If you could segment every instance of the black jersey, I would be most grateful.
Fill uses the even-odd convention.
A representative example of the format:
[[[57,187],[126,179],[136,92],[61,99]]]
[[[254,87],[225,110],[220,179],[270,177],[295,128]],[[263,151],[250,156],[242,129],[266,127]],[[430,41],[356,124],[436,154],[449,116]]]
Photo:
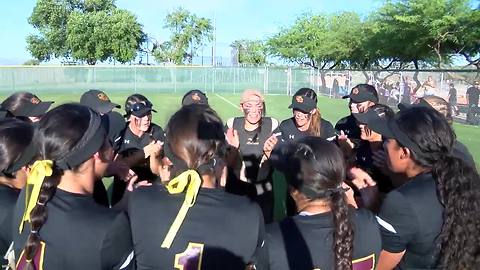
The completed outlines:
[[[436,245],[435,241],[441,230],[443,222],[443,207],[440,202],[437,193],[435,181],[430,173],[418,175],[387,195],[381,207],[378,220],[381,227],[383,249],[392,253],[397,253],[406,251],[399,265],[399,269],[429,269],[435,266],[436,260]]]
[[[152,182],[158,179],[156,175],[152,173],[149,164],[149,158],[144,158],[143,148],[153,141],[158,141],[165,142],[165,132],[161,127],[153,123],[151,125],[148,131],[139,137],[131,131],[127,122],[127,125],[120,135],[116,140],[116,143],[114,147],[115,152],[119,154],[121,157],[126,158],[133,156],[139,156],[137,160],[134,161],[135,164],[129,164],[131,168],[136,174],[139,180],[147,180]],[[120,201],[123,197],[127,184],[125,181],[115,178],[114,181],[112,191],[111,204],[114,205]]]
[[[120,137],[117,137],[116,142],[116,153],[124,153],[131,150],[143,150],[143,148],[152,142],[158,140],[162,142],[165,140],[165,133],[163,129],[159,126],[153,123],[151,125],[148,131],[143,134],[143,135],[139,137],[132,132],[128,126],[128,122],[127,125]]]
[[[342,118],[336,123],[335,128],[338,132],[343,131],[345,135],[346,135],[352,140],[360,140],[361,132],[361,131],[355,118],[352,114]]]
[[[356,149],[355,154],[354,166],[360,168],[369,174],[372,178],[377,183],[379,191],[386,194],[391,191],[394,187],[390,178],[386,175],[378,168],[373,164],[373,152],[370,145],[370,142],[362,140],[361,139],[359,145]]]
[[[0,184],[0,265],[4,264],[3,258],[10,245],[12,241],[12,237],[11,233],[13,213],[16,202],[20,192],[19,190],[5,186]]]
[[[177,233],[170,248],[161,248],[161,244],[178,213],[184,200],[185,193],[172,195],[160,184],[155,184],[150,187],[143,187],[136,190],[130,195],[128,210],[137,260],[137,270],[159,269],[245,269],[245,264],[257,261],[257,257],[263,250],[264,242],[264,228],[262,215],[258,206],[244,197],[227,193],[220,189],[213,189],[201,188],[199,192],[194,205],[190,208]]]
[[[334,230],[334,225],[332,212],[307,216],[299,215],[287,218],[280,222],[267,226],[267,241],[270,269],[281,270],[285,269],[298,270],[305,270],[320,269],[324,270],[335,269],[334,264],[334,252],[333,248]],[[356,210],[352,208],[349,213],[354,227],[353,258],[354,269],[374,269],[381,249],[381,240],[379,228],[374,215],[367,210],[363,209]]]
[[[245,178],[250,182],[255,182],[258,178],[259,167],[263,154],[263,147],[266,141],[271,135],[273,130],[278,127],[278,120],[268,117],[263,117],[261,125],[256,129],[251,131],[245,130],[244,126],[245,124],[245,117],[236,117],[228,120],[227,123],[227,128],[233,128],[238,132],[239,140],[239,148],[245,168]]]
[[[43,258],[42,269],[67,269],[71,270],[98,269],[119,269],[121,265],[126,269],[133,264],[133,248],[128,220],[125,214],[106,208],[95,203],[91,195],[76,194],[57,189],[52,199],[47,203],[48,219],[38,232],[42,242],[37,253],[35,262],[39,263],[38,258]],[[13,228],[14,248],[16,259],[19,265],[23,265],[25,262],[22,251],[30,231],[30,224],[26,223],[22,233],[18,235],[18,225],[22,219],[25,203],[25,194],[23,190],[15,207]]]
[[[297,141],[305,137],[310,136],[307,131],[300,131],[296,126],[294,116],[281,122],[279,126],[273,133],[281,138],[282,141],[286,142],[290,142]],[[322,118],[321,120],[320,127],[321,138],[327,139],[331,138],[335,136],[335,131],[332,124],[328,121]]]

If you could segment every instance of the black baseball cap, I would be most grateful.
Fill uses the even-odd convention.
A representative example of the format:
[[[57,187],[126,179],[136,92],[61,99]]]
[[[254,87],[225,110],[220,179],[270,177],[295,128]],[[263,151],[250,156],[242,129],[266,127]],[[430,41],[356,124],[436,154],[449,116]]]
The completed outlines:
[[[425,99],[421,98],[418,99],[414,102],[416,103],[411,104],[399,103],[397,106],[400,111],[403,111],[413,107],[424,107],[433,108]]]
[[[374,86],[367,84],[358,84],[357,86],[353,87],[350,94],[342,97],[343,99],[350,98],[352,102],[357,103],[365,102],[366,101],[370,101],[376,103],[378,103],[378,94]]]
[[[201,104],[208,105],[208,99],[205,93],[204,93],[200,90],[196,89],[188,91],[183,97],[182,100],[182,106],[184,106],[194,104]]]
[[[417,153],[421,153],[422,152],[419,146],[412,140],[410,138],[395,121],[396,117],[387,121],[375,122],[375,128],[372,128],[374,131],[381,134],[383,138],[388,139],[394,139],[398,141],[401,145]],[[434,110],[432,107],[428,108],[423,106],[419,106],[415,105],[404,110],[418,110],[418,113],[423,113],[420,111],[427,109]]]
[[[25,92],[22,98],[22,104],[14,112],[10,112],[16,117],[38,117],[43,115],[47,112],[50,107],[54,102],[52,101],[42,102],[36,95],[26,92]]]
[[[383,113],[383,115],[378,113],[373,110],[368,110],[367,112],[361,113],[353,113],[352,115],[354,116],[358,123],[363,124],[365,124],[370,129],[378,133],[382,130],[383,126],[388,122],[387,118],[385,118],[385,113]]]
[[[114,103],[111,102],[109,98],[103,91],[92,89],[82,94],[80,101],[81,104],[91,108],[92,109],[98,112],[98,113],[105,114],[111,111],[115,108],[119,108],[122,107],[118,104]]]
[[[305,113],[309,113],[309,112],[317,107],[317,102],[315,99],[304,94],[311,91],[313,92],[315,91],[309,88],[301,88],[296,92],[292,98],[292,103],[289,105],[288,109],[289,108],[301,111]]]

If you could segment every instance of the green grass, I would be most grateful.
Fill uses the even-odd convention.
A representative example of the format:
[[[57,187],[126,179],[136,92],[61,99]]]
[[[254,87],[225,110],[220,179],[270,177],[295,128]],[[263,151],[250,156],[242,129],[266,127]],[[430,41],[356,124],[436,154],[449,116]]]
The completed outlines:
[[[153,117],[153,121],[163,127],[165,126],[169,118],[180,106],[182,94],[170,94],[149,91],[141,93],[150,99],[158,113],[154,113]],[[223,93],[219,94],[211,93],[207,93],[210,105],[216,110],[224,121],[231,117],[242,115],[238,106],[240,99],[240,95],[236,94],[227,94]],[[474,157],[477,164],[480,164],[480,127],[454,123],[454,128],[460,141],[466,145]],[[342,117],[348,114],[347,102],[343,100],[330,99],[325,97],[319,97],[319,107],[321,111],[322,117],[328,120],[334,124]],[[285,95],[268,95],[266,99],[267,115],[282,120],[291,117],[291,110],[287,108],[292,98]],[[39,97],[45,101],[52,100],[59,104],[67,102],[78,102],[80,98],[81,92],[72,91],[67,93],[63,92],[42,91]],[[126,92],[112,92],[107,93],[113,102],[123,105],[126,98],[130,93]],[[0,98],[4,99],[8,95],[2,94]],[[123,114],[123,109],[119,111]]]

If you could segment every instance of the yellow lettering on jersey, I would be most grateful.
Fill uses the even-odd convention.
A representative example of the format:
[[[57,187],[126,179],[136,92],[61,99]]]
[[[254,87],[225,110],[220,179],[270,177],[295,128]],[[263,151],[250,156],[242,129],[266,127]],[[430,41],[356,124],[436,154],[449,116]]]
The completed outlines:
[[[202,259],[204,244],[198,243],[194,243],[190,242],[187,247],[185,251],[181,253],[175,255],[174,267],[179,270],[201,270]]]

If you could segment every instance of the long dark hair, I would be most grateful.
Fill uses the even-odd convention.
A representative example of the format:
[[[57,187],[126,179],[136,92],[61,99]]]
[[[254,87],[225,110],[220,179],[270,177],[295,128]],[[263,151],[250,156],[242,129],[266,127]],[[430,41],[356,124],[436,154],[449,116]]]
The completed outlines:
[[[335,145],[325,140],[318,137],[307,137],[300,140],[296,143],[297,150],[289,159],[289,163],[291,167],[287,170],[286,175],[290,186],[302,193],[308,198],[313,200],[320,199],[327,201],[330,205],[335,227],[334,234],[334,243],[335,270],[352,269],[353,243],[354,236],[353,227],[348,212],[348,206],[342,184],[346,177],[346,167],[343,155],[340,149]]]
[[[214,166],[201,166],[217,162],[213,159],[223,160],[225,154],[226,144],[222,121],[215,111],[207,105],[192,104],[181,108],[171,117],[167,125],[166,132],[166,146],[171,152],[176,157],[183,163],[183,169],[181,164],[177,164],[172,160],[174,164],[174,170],[180,173],[184,170],[189,169],[198,170],[199,174],[208,173]]]
[[[40,120],[34,140],[38,147],[38,159],[43,160],[60,160],[77,147],[78,143],[89,126],[91,112],[87,107],[75,104],[66,104],[57,107],[50,111]],[[30,233],[24,248],[26,263],[26,270],[33,270],[36,268],[33,261],[35,255],[40,244],[40,231],[48,216],[47,209],[47,203],[54,195],[61,178],[63,171],[57,167],[53,165],[53,172],[51,176],[45,178],[41,187],[37,203],[30,214]]]
[[[14,118],[0,119],[0,175],[10,178],[14,178],[14,171],[8,171],[11,166],[21,158],[23,152],[29,145],[32,140],[34,132],[34,129],[32,125]]]
[[[480,248],[478,244],[480,237],[478,233],[480,229],[480,178],[475,168],[452,155],[452,148],[456,139],[455,133],[443,115],[431,108],[425,107],[414,107],[399,113],[395,118],[398,125],[407,136],[418,146],[420,151],[411,151],[415,163],[426,168],[430,168],[433,176],[436,181],[439,198],[445,209],[443,214],[444,218],[441,232],[438,238],[439,258],[438,264],[441,269],[476,269],[480,260]]]
[[[311,121],[308,130],[308,134],[311,136],[316,136],[320,137],[321,133],[321,114],[319,109],[317,106],[315,113],[311,115]],[[317,99],[317,95],[313,89],[309,88],[301,88],[294,94],[297,96],[302,96],[307,97],[314,100],[317,105],[318,100]]]

